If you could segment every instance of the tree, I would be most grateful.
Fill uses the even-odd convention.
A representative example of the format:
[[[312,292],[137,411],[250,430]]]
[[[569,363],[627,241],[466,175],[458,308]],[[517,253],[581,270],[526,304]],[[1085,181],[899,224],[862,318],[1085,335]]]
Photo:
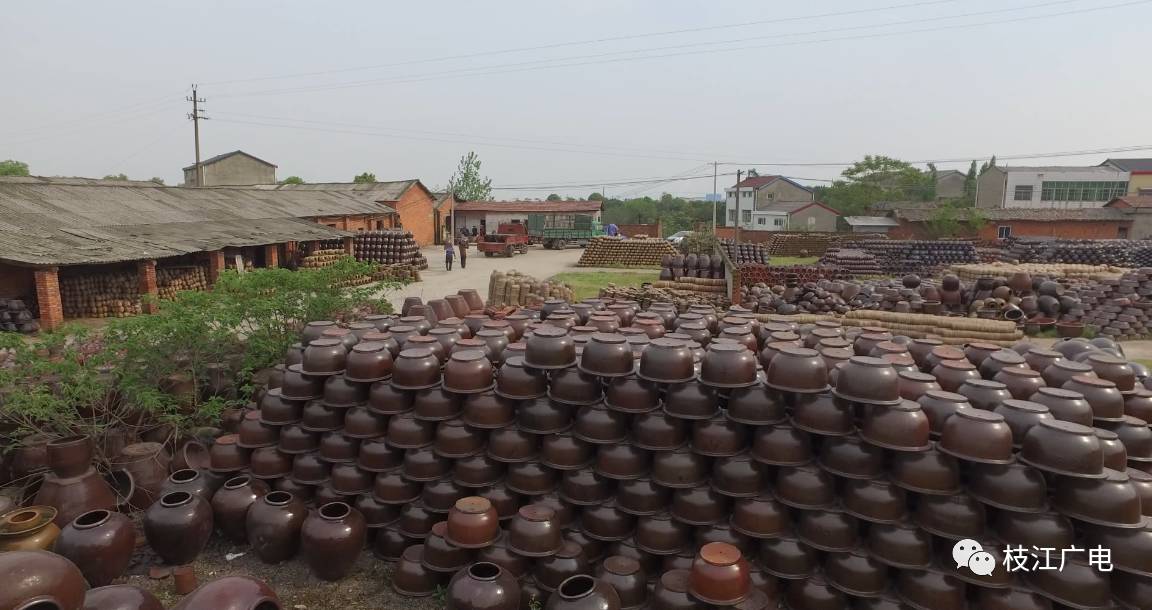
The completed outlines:
[[[290,176],[280,181],[279,180],[279,184],[305,184],[305,181],[301,178],[297,176]],[[372,180],[370,181],[375,181],[374,175],[366,173],[364,176],[371,176]],[[359,180],[354,179],[354,181],[359,182]]]
[[[904,161],[880,155],[868,155],[841,173],[845,180],[837,180],[830,186],[816,188],[818,199],[847,215],[861,214],[870,206],[881,201],[905,201],[909,200],[930,201],[935,198],[935,180],[931,171],[925,172]]]
[[[448,182],[447,190],[455,194],[458,199],[468,201],[491,200],[492,196],[491,179],[480,175],[481,162],[476,153],[472,151],[461,158],[457,169]]]
[[[162,178],[158,177],[153,177],[148,180],[158,185],[164,186],[165,182]]]
[[[990,160],[982,164],[979,173],[982,174],[986,171],[997,166],[997,160],[995,155],[993,155]]]
[[[562,201],[562,197],[559,195],[554,193],[547,196],[546,201]]]
[[[123,173],[112,175],[106,175],[102,178],[105,180],[118,181],[130,181],[127,175]]]
[[[587,198],[587,200],[592,201],[604,201],[605,197],[601,193],[597,192],[592,192]]]
[[[358,175],[353,178],[353,182],[358,184],[367,183],[373,183],[378,181],[374,173],[366,172]]]
[[[978,170],[977,161],[973,160],[966,175],[964,186],[965,199],[974,203],[975,194],[977,185]]]
[[[0,161],[0,176],[30,176],[29,167],[27,163],[9,159],[9,160]]]

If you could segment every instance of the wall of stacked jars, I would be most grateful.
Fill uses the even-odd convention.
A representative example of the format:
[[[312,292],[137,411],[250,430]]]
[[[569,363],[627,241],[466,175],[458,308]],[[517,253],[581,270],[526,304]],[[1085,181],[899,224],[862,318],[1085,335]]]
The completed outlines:
[[[845,248],[836,247],[828,249],[819,261],[820,265],[836,267],[852,275],[871,276],[881,275],[883,271],[880,261],[871,253],[863,249]]]
[[[1082,240],[1013,238],[1005,246],[1001,260],[1008,262],[1037,263],[1059,263],[1097,265],[1108,265],[1122,267],[1139,267],[1152,265],[1152,240]]]
[[[0,332],[18,332],[26,334],[30,334],[39,331],[39,325],[36,320],[37,314],[33,304],[22,298],[0,298]]]
[[[333,265],[346,256],[345,250],[341,249],[317,249],[302,258],[300,262],[300,268],[321,268]]]
[[[139,292],[139,279],[135,264],[122,264],[120,265],[80,266],[62,267],[59,272],[59,283],[63,313],[65,318],[81,318],[126,317],[141,313],[141,302]]]
[[[580,257],[577,266],[586,267],[660,267],[664,256],[681,256],[673,245],[661,238],[643,238],[631,239],[620,237],[601,236],[593,238]]]
[[[176,293],[183,291],[204,291],[209,289],[207,266],[203,264],[176,264],[168,265],[158,264],[156,272],[157,286],[159,297],[163,299],[170,299],[175,298]]]
[[[376,262],[384,264],[406,264],[419,266],[423,260],[419,248],[410,232],[395,230],[369,231],[359,232],[354,239],[356,256],[357,260]]]
[[[789,233],[773,232],[767,242],[768,254],[772,256],[803,257],[813,256],[818,257],[823,255],[826,250],[839,244],[847,236],[839,233],[819,233],[815,232],[795,233]],[[857,234],[851,238],[860,238]]]
[[[730,240],[724,240],[721,245],[730,260],[736,265],[740,265],[753,263],[765,265],[770,264],[771,260],[770,253],[770,247],[762,243],[736,243]]]
[[[720,254],[700,254],[692,253],[687,255],[679,254],[665,254],[661,256],[660,261],[661,270],[660,279],[666,281],[673,281],[683,278],[725,279],[725,264],[723,258]]]
[[[876,258],[883,272],[888,275],[903,275],[911,273],[922,275],[933,275],[939,269],[955,264],[974,263],[979,261],[974,243],[969,240],[910,240],[865,239],[840,243],[841,248],[864,250]]]
[[[532,276],[524,274],[515,270],[505,271],[493,271],[490,276],[487,298],[488,303],[495,307],[516,306],[535,306],[547,299],[558,298],[564,300],[572,300],[572,289],[569,285],[558,282],[542,281]]]

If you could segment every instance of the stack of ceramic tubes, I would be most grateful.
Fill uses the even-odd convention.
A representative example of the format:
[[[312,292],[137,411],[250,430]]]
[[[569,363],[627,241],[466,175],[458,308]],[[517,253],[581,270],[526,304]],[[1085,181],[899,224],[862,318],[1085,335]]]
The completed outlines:
[[[545,302],[541,309],[492,321],[461,296],[453,316],[440,317],[425,305],[421,316],[379,317],[338,330],[331,323],[308,328],[352,346],[352,353],[387,351],[391,357],[374,382],[349,356],[343,373],[321,378],[317,397],[301,401],[309,348],[290,353],[288,371],[261,403],[264,412],[297,409],[303,421],[281,426],[277,451],[292,458],[292,471],[271,479],[272,487],[309,497],[314,504],[347,501],[366,516],[376,557],[397,562],[392,585],[406,595],[429,595],[475,561],[493,562],[516,577],[522,600],[547,600],[566,578],[583,574],[614,582],[642,579],[650,586],[630,589],[629,608],[711,607],[690,592],[690,573],[703,545],[714,542],[734,546],[747,561],[750,591],[722,602],[757,608],[952,608],[1146,607],[1152,580],[1152,534],[1144,517],[1152,511],[1152,393],[1142,387],[1148,371],[1124,359],[1118,345],[1104,339],[1063,341],[1049,351],[1023,342],[1011,349],[976,343],[961,349],[928,339],[909,340],[880,329],[761,322],[738,306],[721,313],[696,307],[679,314],[668,304],[654,303],[645,311],[628,301]],[[500,526],[474,526],[492,511]],[[1039,569],[1062,557],[1063,571]],[[976,543],[986,555],[955,550]],[[1098,549],[1109,550],[1110,572]]]

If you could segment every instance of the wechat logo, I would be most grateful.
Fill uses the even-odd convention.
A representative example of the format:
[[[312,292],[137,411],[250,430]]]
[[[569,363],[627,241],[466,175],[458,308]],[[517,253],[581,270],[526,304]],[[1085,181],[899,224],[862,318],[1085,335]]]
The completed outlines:
[[[953,547],[952,554],[958,568],[966,567],[979,576],[988,576],[994,571],[996,564],[995,558],[989,553],[984,551],[980,543],[970,539],[965,539],[960,541]]]

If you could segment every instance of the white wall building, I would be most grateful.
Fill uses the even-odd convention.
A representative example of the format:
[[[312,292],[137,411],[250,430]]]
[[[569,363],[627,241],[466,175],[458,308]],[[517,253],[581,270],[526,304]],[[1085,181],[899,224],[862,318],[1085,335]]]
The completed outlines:
[[[1102,207],[1111,200],[1127,193],[1130,173],[1110,166],[1051,166],[1047,167],[994,167],[984,172],[978,179],[977,206],[983,208],[1031,208],[1046,209]]]

